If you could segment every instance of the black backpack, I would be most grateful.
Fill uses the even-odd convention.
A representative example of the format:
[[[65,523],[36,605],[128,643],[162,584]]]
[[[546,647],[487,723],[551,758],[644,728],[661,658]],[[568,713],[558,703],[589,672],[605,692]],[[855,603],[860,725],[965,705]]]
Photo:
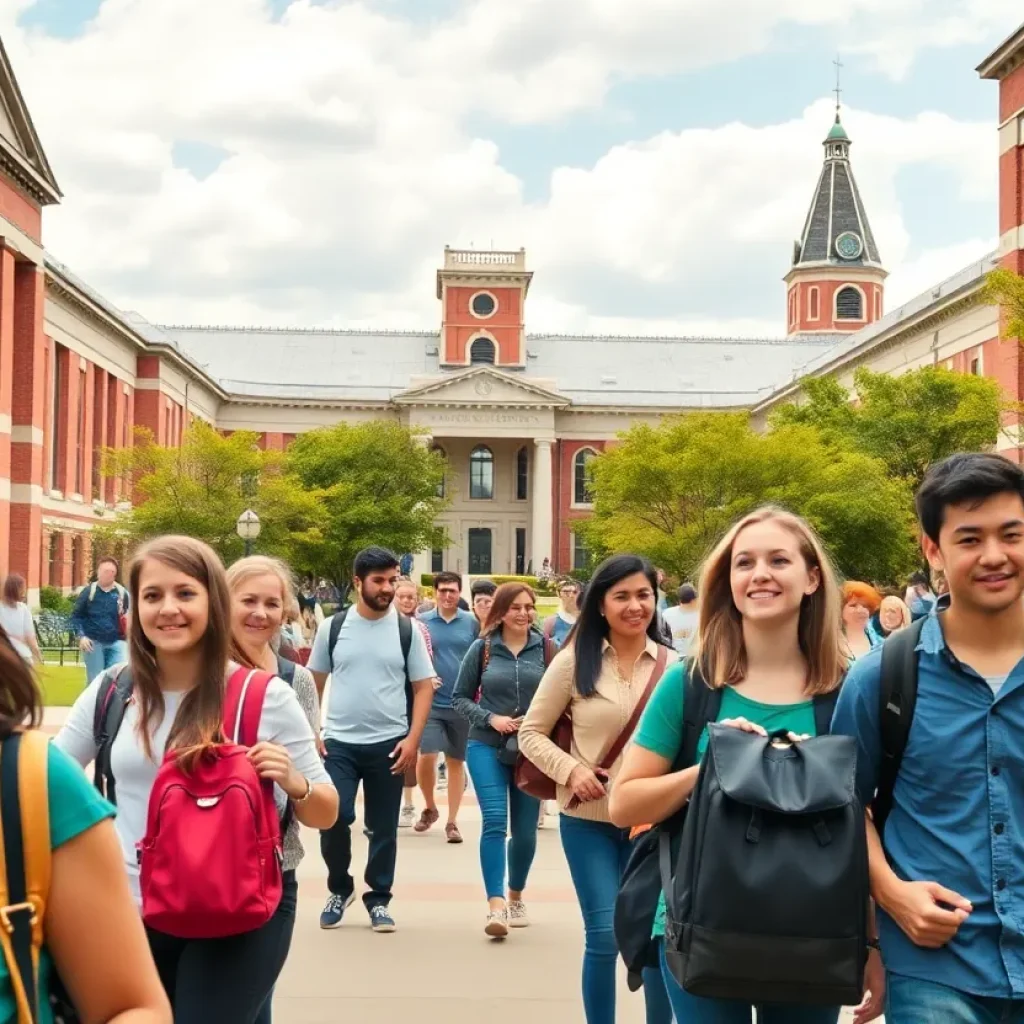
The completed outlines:
[[[865,816],[855,788],[857,747],[853,737],[824,735],[791,745],[782,731],[766,738],[715,724],[709,726],[710,742],[691,798],[672,875],[672,854],[666,850],[661,860],[667,907],[664,955],[675,979],[691,995],[756,1003],[792,1003],[828,1006],[855,1005],[862,998],[867,946],[869,894]]]
[[[659,850],[664,845],[666,858],[670,857],[672,844],[677,845],[680,831],[686,816],[687,803],[675,814],[637,838],[621,880],[614,911],[614,930],[617,947],[627,969],[627,982],[631,991],[637,991],[642,985],[642,970],[658,966],[658,941],[651,937],[659,897],[663,887]],[[699,741],[706,726],[719,718],[723,689],[712,689],[706,685],[695,661],[689,659],[686,668],[683,739],[669,772],[678,772],[696,764]],[[838,690],[814,698],[815,731],[821,736],[828,733],[838,694]]]

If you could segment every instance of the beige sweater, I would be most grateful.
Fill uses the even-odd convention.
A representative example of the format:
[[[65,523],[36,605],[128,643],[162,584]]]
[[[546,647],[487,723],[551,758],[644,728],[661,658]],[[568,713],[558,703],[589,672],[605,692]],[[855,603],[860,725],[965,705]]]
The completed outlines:
[[[557,783],[559,803],[565,814],[589,820],[609,821],[607,798],[580,804],[572,810],[564,810],[573,793],[565,786],[573,769],[581,763],[593,769],[598,765],[626,725],[654,669],[659,646],[648,639],[646,650],[636,661],[631,680],[619,677],[617,652],[606,642],[603,653],[603,665],[593,696],[584,699],[574,690],[575,656],[571,647],[561,650],[547,670],[531,703],[519,732],[520,752]],[[549,737],[556,723],[567,707],[573,722],[573,738],[570,752],[561,751]],[[608,771],[612,784],[621,767],[621,755]],[[678,655],[670,650],[667,664],[678,660]]]

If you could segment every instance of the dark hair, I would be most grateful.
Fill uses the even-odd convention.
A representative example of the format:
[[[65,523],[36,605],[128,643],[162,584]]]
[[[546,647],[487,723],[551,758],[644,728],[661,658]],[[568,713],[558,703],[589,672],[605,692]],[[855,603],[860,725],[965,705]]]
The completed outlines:
[[[931,583],[928,575],[919,570],[910,575],[908,581],[908,585],[914,587],[925,587],[930,589]]]
[[[440,585],[448,583],[457,585],[461,594],[463,582],[460,574],[448,571],[443,571],[436,574],[433,579],[433,588],[436,590]]]
[[[97,560],[96,565],[97,570],[104,564],[113,564],[116,573],[120,571],[120,566],[118,561],[115,557],[108,555],[104,555]]]
[[[485,636],[501,630],[503,619],[510,609],[515,600],[524,592],[535,604],[536,598],[534,591],[527,584],[519,582],[507,582],[495,588],[494,600],[481,629],[481,635]]]
[[[697,591],[691,584],[683,584],[678,588],[677,596],[679,604],[689,604],[697,600]]]
[[[400,562],[397,556],[390,550],[379,546],[371,546],[360,551],[355,557],[353,565],[353,576],[364,582],[370,573],[400,568]]]
[[[15,574],[9,574],[4,581],[2,593],[3,601],[8,604],[15,605],[23,600],[25,592],[26,581],[21,575]]]
[[[477,579],[471,585],[471,597],[475,599],[479,595],[493,596],[498,589],[497,585],[492,581],[487,579]]]
[[[647,577],[653,592],[658,593],[655,571],[648,560],[640,556],[628,554],[610,556],[597,567],[587,586],[580,608],[572,639],[575,656],[575,689],[583,697],[592,697],[601,671],[604,643],[609,633],[608,623],[603,615],[601,606],[608,591],[624,578],[640,573]],[[653,614],[647,628],[647,636],[656,643],[661,642],[658,626],[658,615]]]
[[[923,532],[935,544],[938,540],[948,506],[965,505],[973,509],[988,499],[1000,494],[1016,494],[1024,500],[1024,469],[999,455],[987,453],[959,453],[933,465],[929,468],[917,492],[915,501],[918,518]]]
[[[577,580],[570,578],[565,578],[567,579],[560,580],[557,587],[558,592],[560,592],[564,589],[571,589],[578,595],[582,590],[582,584]]]

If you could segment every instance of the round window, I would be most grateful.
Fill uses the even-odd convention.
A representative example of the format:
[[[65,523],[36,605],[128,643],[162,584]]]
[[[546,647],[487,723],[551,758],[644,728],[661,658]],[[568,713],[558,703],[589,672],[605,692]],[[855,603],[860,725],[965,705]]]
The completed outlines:
[[[473,296],[471,300],[471,309],[474,315],[481,318],[491,317],[496,309],[496,303],[494,297],[488,293],[482,292]]]

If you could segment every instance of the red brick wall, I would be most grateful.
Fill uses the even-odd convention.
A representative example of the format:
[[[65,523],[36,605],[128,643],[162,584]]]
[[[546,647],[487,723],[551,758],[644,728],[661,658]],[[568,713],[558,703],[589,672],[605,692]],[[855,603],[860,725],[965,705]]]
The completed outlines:
[[[1000,113],[999,120],[1001,124],[1024,108],[1024,66],[1021,66],[1000,82]]]
[[[556,572],[567,573],[572,569],[572,523],[576,520],[590,518],[590,509],[573,508],[574,460],[579,450],[587,448],[599,453],[604,451],[607,446],[606,441],[557,441],[553,454],[554,468],[553,476],[555,511],[554,522],[555,534],[554,563]]]
[[[469,359],[468,342],[475,335],[485,332],[495,339],[497,350],[497,364],[521,365],[520,341],[523,325],[523,293],[519,287],[490,288],[457,286],[446,287],[446,300],[443,313],[442,334],[442,362],[448,364],[466,363]],[[479,319],[470,312],[470,299],[480,291],[487,291],[496,298],[497,310],[489,319]]]
[[[999,233],[1002,235],[1024,222],[1024,147],[1018,146],[1002,154],[999,159]]]
[[[794,282],[788,292],[788,321],[790,333],[810,332],[856,331],[878,319],[878,297],[883,295],[883,287],[873,282],[853,281],[849,282],[825,280],[819,281],[806,279]],[[864,319],[854,321],[834,320],[835,294],[849,283],[861,288],[865,298]],[[818,319],[812,319],[810,314],[813,310],[810,303],[811,288],[818,288]]]
[[[20,229],[34,241],[41,242],[41,209],[38,204],[5,178],[0,177],[0,215]]]
[[[158,443],[162,443],[163,429],[163,421],[160,392],[146,388],[138,390],[135,397],[133,423],[135,427],[145,427],[152,431]]]

